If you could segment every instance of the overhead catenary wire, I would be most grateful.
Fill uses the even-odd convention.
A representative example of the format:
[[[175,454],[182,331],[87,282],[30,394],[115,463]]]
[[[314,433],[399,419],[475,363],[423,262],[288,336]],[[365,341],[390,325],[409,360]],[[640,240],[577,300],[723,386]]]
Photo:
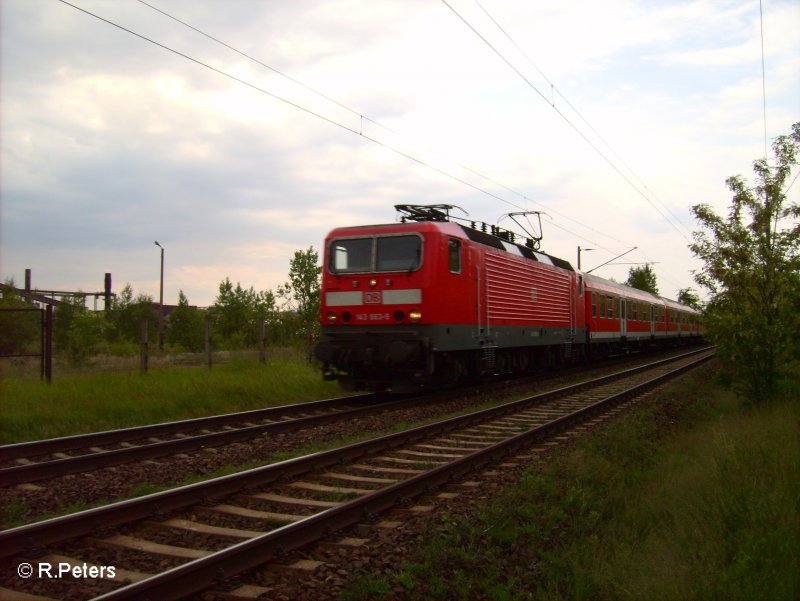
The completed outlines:
[[[431,164],[426,161],[392,145],[346,125],[283,97],[184,53],[76,5],[64,0],[57,0],[62,3],[123,31],[203,67],[207,68],[221,75],[309,114],[376,144],[457,182],[521,210],[522,207],[490,191]]]
[[[511,36],[501,24],[488,11],[479,0],[473,1],[492,22],[509,42],[515,47],[526,60],[550,86],[552,94],[557,94],[576,115],[635,178],[650,195],[659,202],[672,218],[688,231],[687,227],[645,183],[599,132],[569,100]],[[551,98],[551,106],[555,107],[555,99]]]
[[[263,88],[137,32],[65,0],[58,0],[63,4],[73,8],[98,20],[183,58],[243,85],[343,129],[389,150],[441,175],[518,209],[526,208],[484,188],[446,171],[412,154],[363,132],[363,127],[358,130]],[[393,131],[374,120],[364,116],[358,112],[310,87],[296,82],[305,88],[324,97],[354,114],[387,130]],[[461,166],[476,175],[519,196],[527,201],[534,202],[526,196],[472,169]],[[596,241],[571,231],[552,222],[552,226],[605,250],[604,246]],[[623,244],[627,243],[589,227],[573,219],[564,217],[599,234]],[[289,77],[260,61],[256,61],[282,76]],[[198,29],[179,20],[175,20],[206,36]],[[237,50],[225,43],[215,39],[216,41],[237,52]],[[249,59],[256,60],[242,53],[238,52]],[[141,3],[150,7],[145,1]],[[557,212],[547,207],[553,213]]]
[[[590,147],[604,159],[606,163],[624,179],[652,208],[658,212],[665,221],[688,242],[692,242],[684,232],[680,230],[674,222],[657,207],[653,201],[634,184],[631,180],[607,155],[558,108],[527,77],[463,16],[446,0],[441,0],[446,6],[510,68],[556,112]]]
[[[219,74],[238,82],[318,118],[392,151],[423,166],[503,202],[510,202],[510,201],[467,181],[430,164],[423,160],[373,137],[312,110],[231,74],[129,29],[72,4],[66,0],[58,0],[64,3],[144,40],[154,44],[179,56],[214,71]]]
[[[784,194],[788,194],[788,193],[795,183],[800,175],[800,171],[797,172],[791,182],[786,188],[784,192]]]
[[[132,35],[203,67],[211,70],[221,75],[280,101],[300,110],[357,135],[360,135],[358,131],[301,105],[300,104],[284,98],[267,90],[229,73],[150,38],[94,13],[88,10],[71,3],[66,0],[57,0],[62,3]]]
[[[558,94],[565,102],[586,125],[620,161],[649,193],[664,206],[665,210],[688,231],[688,229],[648,187],[588,121],[560,91],[541,69],[537,66],[500,24],[481,4],[478,0],[473,0],[476,4],[510,42],[545,80],[550,86],[552,94]],[[550,100],[517,69],[508,60],[456,11],[444,0],[442,1],[455,14],[502,59],[546,102],[560,115],[596,151],[653,207],[671,226],[689,242],[687,236],[682,232],[653,204],[651,200],[636,187],[595,145],[591,143],[588,139],[555,105],[555,99],[551,96]],[[641,255],[647,263],[654,263],[640,248],[637,254]],[[679,287],[671,278],[663,276],[674,285]],[[553,223],[553,226],[563,230]]]
[[[144,0],[138,0],[138,2],[194,31],[199,34],[232,51],[287,79],[297,85],[321,97],[353,114],[363,120],[365,120],[391,132],[396,133],[390,128],[339,101],[332,97],[310,86],[264,62],[246,53],[179,18]]]
[[[328,117],[233,75],[114,22],[64,0],[59,1],[99,20],[184,58],[244,85],[344,129],[455,181],[518,209],[526,208],[484,188],[457,176],[387,142],[366,134],[362,127],[358,130]],[[143,0],[139,0],[140,3],[260,65],[341,107],[360,118],[376,125],[394,134],[397,132],[324,93],[237,49],[231,45],[168,13]],[[561,213],[552,208],[533,200],[526,195],[505,185],[500,182],[469,167],[458,166],[485,180],[518,196],[525,201],[541,205],[549,211],[597,234],[623,244],[627,243]],[[582,240],[604,249],[602,244],[552,222],[552,226]]]
[[[220,39],[144,0],[137,0],[143,5],[155,11],[213,41],[283,77],[309,91],[331,102],[355,115],[388,131],[398,136],[398,132],[365,115],[359,111],[297,79],[292,77],[278,69],[236,48],[230,44]],[[572,222],[590,231],[621,243],[625,243],[590,226],[574,219],[539,201],[535,201],[524,194],[470,167],[459,164],[458,166],[482,179],[519,197],[524,201],[539,205],[561,218]],[[359,132],[362,136],[395,152],[411,160],[429,167],[425,162],[410,154],[363,134],[363,127]],[[556,226],[556,227],[576,237],[602,247],[600,243],[588,239],[565,228]],[[524,208],[499,196],[490,194],[495,198],[515,208]],[[458,182],[485,193],[483,189],[456,177]],[[450,175],[437,168],[438,172],[449,177]]]

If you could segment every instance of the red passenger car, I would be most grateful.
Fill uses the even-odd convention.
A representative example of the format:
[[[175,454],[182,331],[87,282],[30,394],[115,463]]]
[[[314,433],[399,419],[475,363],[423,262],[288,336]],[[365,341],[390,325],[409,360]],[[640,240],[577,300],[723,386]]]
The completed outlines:
[[[650,293],[588,274],[584,274],[586,290],[585,309],[587,329],[587,341],[593,354],[601,354],[607,350],[629,349],[674,339],[702,336],[700,313],[692,308]]]

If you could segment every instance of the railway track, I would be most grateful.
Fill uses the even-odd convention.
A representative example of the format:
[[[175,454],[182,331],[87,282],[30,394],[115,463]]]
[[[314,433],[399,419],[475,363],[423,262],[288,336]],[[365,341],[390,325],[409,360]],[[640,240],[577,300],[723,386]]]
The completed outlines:
[[[35,482],[141,461],[152,460],[245,441],[261,436],[306,429],[342,420],[355,419],[395,409],[439,401],[433,394],[406,395],[389,399],[377,394],[358,395],[207,417],[4,445],[0,445],[0,488]],[[543,376],[537,374],[536,381],[541,381]]]
[[[76,589],[100,599],[152,599],[177,598],[217,586],[223,580],[280,557],[296,549],[441,486],[473,470],[529,448],[597,416],[712,357],[710,352],[695,351],[676,359],[665,360],[587,382],[382,437],[131,500],[0,532],[0,555],[7,566],[0,574],[0,599],[12,589],[23,589],[45,598],[81,598]],[[114,566],[114,577],[95,578],[88,590],[84,578],[43,579],[38,578],[42,564],[87,569]],[[35,572],[30,580],[21,579],[10,568],[27,565]],[[270,590],[250,585],[246,594],[257,595]]]
[[[317,426],[339,420],[358,417],[392,409],[408,402],[403,400],[384,400],[376,393],[355,396],[165,423],[0,446],[0,486],[10,486],[119,465],[135,461],[148,460],[248,440],[268,433],[273,434]]]

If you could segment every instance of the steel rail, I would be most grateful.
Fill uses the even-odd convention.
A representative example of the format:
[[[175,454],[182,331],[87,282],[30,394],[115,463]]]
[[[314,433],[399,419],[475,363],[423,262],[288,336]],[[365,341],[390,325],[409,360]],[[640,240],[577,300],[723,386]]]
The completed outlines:
[[[369,403],[380,397],[379,393],[366,393],[350,396],[253,410],[146,425],[46,439],[0,445],[0,462],[7,462],[14,459],[87,448],[94,446],[98,447],[154,437],[203,429],[256,420],[272,419],[273,415],[282,416],[313,411],[326,410],[329,405],[343,404],[352,402]]]
[[[313,543],[329,533],[357,524],[365,517],[383,512],[406,500],[428,492],[487,463],[587,419],[628,399],[633,398],[710,359],[714,355],[710,355],[603,399],[576,411],[438,467],[309,517],[140,581],[95,597],[93,601],[143,601],[166,598],[180,598],[205,589],[246,570],[268,562],[287,552]]]
[[[107,528],[166,513],[199,502],[210,502],[214,499],[268,484],[283,478],[296,476],[412,442],[430,435],[434,432],[444,432],[516,411],[522,407],[541,403],[622,378],[703,352],[695,351],[680,356],[625,370],[599,378],[528,397],[509,403],[369,440],[244,471],[79,512],[21,526],[0,532],[0,559],[63,540],[88,534],[99,529]]]
[[[28,463],[0,468],[0,488],[120,465],[135,461],[150,460],[169,455],[248,440],[267,432],[276,433],[328,423],[335,420],[392,409],[398,405],[391,402],[378,405],[369,404],[381,398],[381,395],[372,393],[290,405],[121,429],[49,439],[23,442],[0,446],[0,463],[23,457],[39,456],[67,451],[143,440],[165,435],[182,434],[203,429],[225,427],[231,424],[275,418],[275,423],[251,425],[241,428],[196,435],[179,439],[144,443],[125,448],[96,451],[76,456]],[[368,406],[353,413],[338,412],[329,418],[321,415],[289,420],[290,415],[332,410],[337,405],[351,406],[354,402]],[[415,398],[416,403],[423,403],[429,395]]]
[[[377,395],[365,394],[260,409],[168,422],[47,439],[14,443],[0,446],[0,461],[7,461],[12,459],[112,444],[202,429],[255,420],[272,419],[272,417],[327,409],[327,406],[351,402],[367,402]]]
[[[124,464],[139,460],[151,459],[208,447],[220,446],[254,438],[268,432],[273,434],[321,425],[343,419],[389,410],[406,404],[408,400],[398,400],[369,405],[369,399],[375,399],[375,395],[363,395],[361,406],[340,410],[333,409],[336,404],[351,405],[346,399],[335,399],[306,404],[315,406],[314,411],[321,411],[324,407],[316,403],[328,403],[329,412],[320,414],[233,429],[116,449],[89,453],[61,459],[49,460],[4,468],[0,468],[0,487],[4,487]],[[190,432],[205,427],[196,425],[197,421],[208,423],[216,418],[216,426],[245,421],[249,421],[247,417],[237,420],[234,416],[268,412],[286,418],[288,412],[285,407],[257,410],[240,414],[230,414],[180,422],[175,422],[73,437],[69,438],[104,436],[108,434],[123,436],[125,432],[136,430],[135,438],[121,439],[115,442],[124,442],[143,439],[137,433],[142,429],[170,427],[170,433],[183,432],[179,428],[180,424],[191,423]],[[302,411],[303,405],[291,405],[292,413],[307,413],[312,410]],[[52,439],[60,443],[63,439]]]

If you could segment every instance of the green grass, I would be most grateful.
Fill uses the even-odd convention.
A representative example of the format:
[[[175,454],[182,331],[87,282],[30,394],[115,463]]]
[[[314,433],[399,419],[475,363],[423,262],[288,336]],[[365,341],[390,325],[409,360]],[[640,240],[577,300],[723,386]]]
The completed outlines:
[[[757,408],[749,407],[710,383],[697,379],[694,384],[680,383],[662,403],[638,410],[551,457],[540,470],[527,472],[519,486],[465,519],[446,516],[432,526],[414,561],[406,563],[390,576],[358,578],[343,598],[472,599],[799,599],[800,587],[800,403],[795,399]]]
[[[304,362],[274,359],[262,364],[256,361],[236,361],[209,369],[202,367],[186,367],[159,369],[148,372],[85,374],[59,377],[49,385],[30,379],[4,378],[0,384],[0,430],[3,444],[14,442],[126,427],[330,398],[340,394],[335,383],[323,382],[318,369]]]
[[[605,535],[614,543],[601,555],[599,542],[587,548],[575,564],[575,572],[586,573],[585,591],[622,598],[701,599],[800,599],[800,435],[800,407],[786,403],[728,415],[680,438],[658,465],[664,477],[650,479],[628,500],[620,520]]]

